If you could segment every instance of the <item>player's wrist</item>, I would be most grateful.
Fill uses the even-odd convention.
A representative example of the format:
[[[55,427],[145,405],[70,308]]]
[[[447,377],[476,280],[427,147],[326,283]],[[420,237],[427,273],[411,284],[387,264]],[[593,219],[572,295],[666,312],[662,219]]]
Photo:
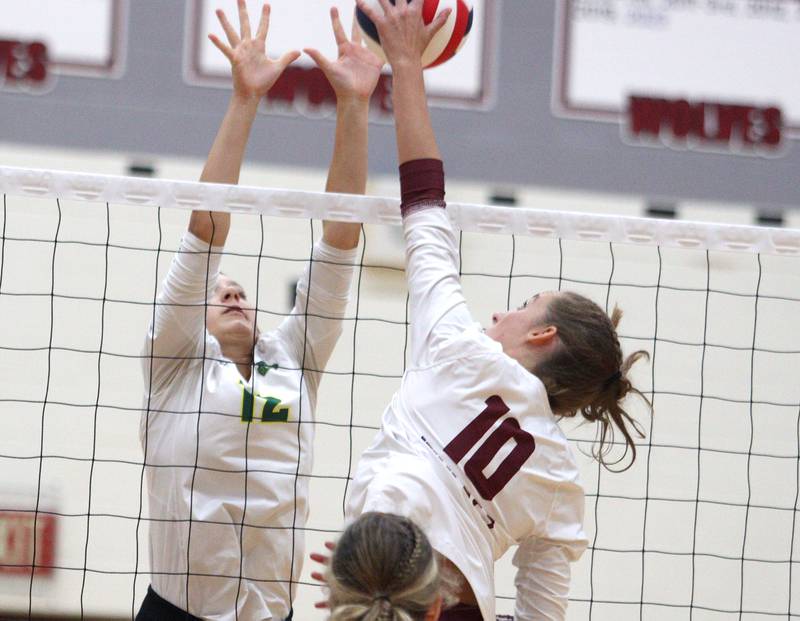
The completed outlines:
[[[411,54],[404,54],[393,58],[389,58],[389,60],[392,70],[395,75],[399,73],[422,73],[423,68],[421,55]]]
[[[365,95],[353,93],[337,93],[337,115],[348,114],[353,114],[368,113],[371,95]]]
[[[264,95],[259,93],[248,91],[241,89],[235,89],[232,95],[231,106],[243,112],[250,112],[255,113],[260,102]]]

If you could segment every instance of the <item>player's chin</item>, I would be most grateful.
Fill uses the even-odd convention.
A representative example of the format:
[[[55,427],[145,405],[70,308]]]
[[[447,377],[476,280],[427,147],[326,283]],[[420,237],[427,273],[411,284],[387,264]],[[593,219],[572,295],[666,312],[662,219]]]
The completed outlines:
[[[253,320],[247,317],[237,313],[231,313],[225,316],[225,327],[227,331],[238,333],[253,333],[255,326]]]

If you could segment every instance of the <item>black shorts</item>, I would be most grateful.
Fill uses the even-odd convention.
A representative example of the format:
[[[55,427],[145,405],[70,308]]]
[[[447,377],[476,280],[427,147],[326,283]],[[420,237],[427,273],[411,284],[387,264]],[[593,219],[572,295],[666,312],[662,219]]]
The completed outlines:
[[[134,621],[201,621],[203,620],[192,615],[187,612],[180,609],[161,597],[149,586],[147,594],[137,615]],[[291,621],[292,617],[292,611],[289,615],[285,621]]]
[[[147,594],[134,621],[201,621],[203,620],[190,614],[180,609],[161,597],[149,586]]]

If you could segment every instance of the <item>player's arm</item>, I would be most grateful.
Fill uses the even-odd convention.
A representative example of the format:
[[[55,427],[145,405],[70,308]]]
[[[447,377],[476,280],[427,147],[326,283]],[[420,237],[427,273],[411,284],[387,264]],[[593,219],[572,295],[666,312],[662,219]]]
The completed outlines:
[[[295,307],[281,328],[297,346],[298,355],[308,368],[321,371],[325,366],[342,331],[341,320],[346,310],[360,233],[361,224],[326,221],[323,225],[323,240],[313,249],[312,262],[298,284]],[[324,73],[334,89],[337,99],[335,141],[325,191],[347,194],[362,194],[367,190],[368,128],[370,99],[380,77],[382,62],[371,52],[362,46],[358,31],[355,27],[349,40],[342,26],[337,9],[331,10],[331,23],[338,50],[337,59],[328,59],[316,49],[305,50]],[[311,373],[309,380],[316,381],[318,374]]]
[[[380,34],[381,45],[392,67],[393,77],[393,103],[399,162],[401,166],[412,161],[442,159],[430,118],[423,75],[422,55],[436,32],[443,26],[448,16],[448,11],[443,11],[431,25],[425,26],[422,16],[423,0],[413,0],[407,3],[391,4],[386,0],[381,0],[383,14],[378,13],[360,0],[358,4],[376,24]]]
[[[354,20],[349,40],[340,21],[338,10],[334,7],[330,12],[333,32],[339,56],[334,60],[327,58],[316,49],[308,48],[304,50],[323,72],[335,91],[337,100],[335,142],[326,185],[326,192],[349,194],[364,194],[366,190],[368,162],[368,129],[370,99],[378,82],[383,64],[376,56],[362,45],[360,33]],[[323,239],[327,245],[347,251],[358,246],[361,224],[324,221],[323,226]]]
[[[516,590],[515,621],[563,621],[566,617],[571,576],[571,563],[579,559],[588,544],[582,525],[585,503],[584,490],[575,482],[564,481],[558,488],[551,508],[543,525],[542,536],[526,539],[519,546],[513,558],[513,563],[517,570],[515,581]]]
[[[422,20],[422,0],[394,4],[381,0],[382,10],[376,10],[359,0],[358,5],[375,23],[380,35],[381,45],[393,69],[393,101],[401,182],[402,206],[406,244],[406,269],[410,295],[412,361],[422,363],[425,356],[436,349],[437,342],[461,330],[472,321],[466,308],[458,275],[458,255],[456,239],[444,208],[445,183],[441,155],[430,119],[422,68],[422,55],[434,34],[445,22],[450,12],[443,12],[427,27]]]
[[[257,31],[252,34],[245,0],[237,0],[240,25],[238,34],[221,9],[216,12],[227,38],[227,44],[211,33],[209,39],[231,63],[233,82],[233,93],[226,113],[212,146],[200,179],[204,182],[232,184],[238,183],[243,158],[259,103],[289,64],[299,57],[299,51],[286,52],[279,60],[271,60],[266,54],[266,39],[269,27],[270,7],[267,3],[263,5]],[[215,246],[224,246],[230,226],[230,214],[225,212],[194,211],[190,219],[189,231],[205,243]]]
[[[555,545],[545,540],[531,539],[525,541],[520,545],[513,558],[513,563],[517,570],[515,581],[516,590],[515,613],[514,617],[516,621],[561,621],[565,620],[571,576],[568,550],[562,546]]]
[[[147,353],[154,356],[153,363],[145,361],[146,372],[152,389],[167,380],[176,370],[181,360],[197,358],[201,352],[205,330],[205,303],[215,286],[221,254],[230,226],[230,214],[226,212],[194,211],[191,216],[187,232],[165,278],[148,338]],[[240,32],[236,32],[222,11],[216,12],[228,39],[227,45],[213,35],[208,36],[232,64],[233,91],[229,105],[212,146],[200,181],[237,184],[247,143],[259,103],[289,63],[299,56],[299,52],[289,52],[275,62],[266,56],[265,44],[269,23],[270,8],[264,4],[255,36],[251,32],[249,18],[244,0],[238,0]],[[148,376],[152,366],[153,378]]]

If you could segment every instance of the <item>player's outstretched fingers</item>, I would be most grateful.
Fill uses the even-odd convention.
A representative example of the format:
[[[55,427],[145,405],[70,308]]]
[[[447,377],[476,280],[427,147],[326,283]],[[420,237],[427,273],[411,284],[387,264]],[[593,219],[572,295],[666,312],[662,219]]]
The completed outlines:
[[[330,14],[334,35],[337,45],[341,45],[348,42],[347,36],[340,20],[338,9],[332,6]]]
[[[255,37],[265,43],[267,35],[269,29],[271,8],[269,4],[265,3],[262,7],[261,15],[258,29]]]
[[[422,11],[424,3],[423,0],[408,0],[408,2],[406,3],[409,13],[422,15]]]
[[[369,5],[363,0],[356,0],[356,5],[371,21],[377,25],[382,24],[385,20],[385,15],[384,11],[379,11],[375,10],[373,6]]]
[[[316,562],[318,562],[326,566],[330,563],[330,557],[322,554],[313,553],[309,556]],[[327,582],[325,579],[324,575],[319,572],[312,572],[311,576],[313,579],[326,584]],[[328,601],[323,601],[315,603],[315,608],[320,609],[329,609],[330,607]],[[336,546],[335,542],[327,541],[324,544],[326,548],[332,552],[335,550]]]
[[[390,15],[401,8],[395,3],[390,3],[389,0],[377,0],[383,9],[385,15]]]
[[[326,583],[328,582],[325,579],[324,575],[319,572],[311,572],[310,576],[315,580],[319,582]]]
[[[230,62],[233,62],[234,58],[234,54],[232,49],[227,45],[222,42],[217,36],[213,34],[209,34],[208,37],[211,42],[227,57]]]
[[[308,55],[323,72],[327,73],[331,65],[331,61],[328,59],[316,49],[312,48],[304,48],[304,52]]]
[[[216,14],[231,47],[235,48],[240,42],[239,36],[228,20],[226,15],[223,10],[217,8]]]
[[[354,13],[351,31],[351,42],[357,45],[362,45],[362,37],[361,32],[356,15]]]
[[[276,61],[279,68],[282,73],[290,64],[291,64],[298,59],[302,54],[298,51],[294,50],[285,53]]]
[[[312,560],[325,566],[329,564],[330,560],[329,556],[317,553],[312,553],[309,555]]]
[[[435,35],[446,23],[453,10],[448,8],[439,13],[435,18],[426,28],[426,36],[430,42]]]
[[[248,12],[246,2],[245,0],[237,0],[240,24],[240,33],[242,39],[251,39],[251,32]]]

